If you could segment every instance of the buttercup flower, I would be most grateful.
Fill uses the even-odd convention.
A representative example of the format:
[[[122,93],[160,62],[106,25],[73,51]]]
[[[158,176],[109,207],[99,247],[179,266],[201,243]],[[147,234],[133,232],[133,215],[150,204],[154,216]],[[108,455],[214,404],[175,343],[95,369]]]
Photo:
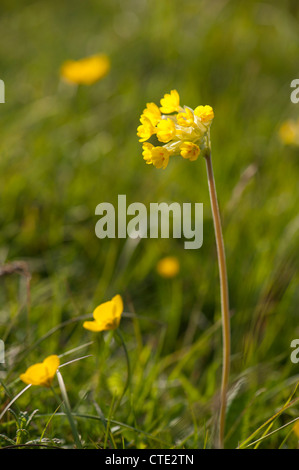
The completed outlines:
[[[161,259],[157,264],[156,268],[158,273],[161,277],[168,278],[172,278],[176,276],[179,272],[180,268],[180,266],[179,262],[177,258],[172,256],[168,256],[166,257]]]
[[[96,332],[107,330],[112,330],[116,329],[119,325],[123,311],[123,303],[121,295],[115,295],[111,300],[101,304],[94,310],[93,315],[94,321],[86,321],[83,323],[83,327],[88,330]]]
[[[91,85],[105,76],[109,72],[110,68],[110,61],[107,55],[103,54],[98,54],[78,60],[77,61],[71,60],[66,61],[62,66],[60,71],[62,76],[66,81],[77,84]]]
[[[210,127],[214,117],[213,109],[210,105],[198,106],[194,110],[186,106],[180,107],[180,96],[176,90],[171,90],[170,94],[165,94],[160,101],[161,106],[160,110],[155,103],[148,103],[140,118],[141,125],[138,126],[137,133],[139,141],[143,143],[143,150],[142,154],[144,159],[147,164],[152,164],[157,168],[166,168],[169,162],[171,156],[179,155],[188,160],[195,161],[201,153],[210,148]],[[164,145],[160,145],[156,146],[146,141],[155,135],[156,140]]]
[[[57,355],[51,355],[45,359],[42,363],[38,363],[31,366],[26,370],[26,372],[20,375],[20,379],[27,384],[35,385],[39,385],[47,387],[50,387],[57,370],[60,364],[59,359]]]

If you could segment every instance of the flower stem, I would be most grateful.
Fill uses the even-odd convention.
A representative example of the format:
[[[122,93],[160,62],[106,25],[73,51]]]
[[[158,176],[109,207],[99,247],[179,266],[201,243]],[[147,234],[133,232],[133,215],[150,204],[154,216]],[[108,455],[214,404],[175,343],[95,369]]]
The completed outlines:
[[[82,449],[82,445],[79,436],[74,419],[72,413],[67,393],[65,385],[61,374],[59,370],[58,369],[56,373],[60,389],[64,405],[65,410],[72,432],[76,445],[77,449]],[[54,389],[54,388],[51,387],[53,393],[56,397],[56,393]]]
[[[220,448],[223,448],[225,424],[227,397],[227,392],[229,376],[230,362],[230,325],[229,302],[228,287],[225,252],[220,215],[217,198],[211,155],[210,149],[205,156],[207,171],[210,197],[216,241],[218,261],[220,281],[221,303],[222,326],[223,348],[222,382],[221,385],[220,409],[219,424],[219,440],[218,444]]]
[[[121,395],[116,404],[114,411],[117,409],[123,398],[128,388],[130,387],[131,383],[131,369],[129,356],[127,348],[123,337],[119,329],[116,329],[115,331],[120,340],[124,350],[126,358],[127,366],[127,376],[125,385]]]

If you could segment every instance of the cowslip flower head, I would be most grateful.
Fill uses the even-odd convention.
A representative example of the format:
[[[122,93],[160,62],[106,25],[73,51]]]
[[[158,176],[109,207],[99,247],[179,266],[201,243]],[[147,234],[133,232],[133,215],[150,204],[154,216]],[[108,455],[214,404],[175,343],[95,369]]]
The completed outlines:
[[[86,321],[83,323],[83,327],[88,330],[96,332],[107,330],[112,330],[117,329],[120,323],[121,317],[123,310],[123,303],[121,295],[115,295],[111,300],[101,304],[94,310],[93,315],[94,321]]]
[[[160,100],[160,108],[154,103],[148,103],[140,118],[141,125],[138,126],[137,133],[139,141],[143,143],[143,158],[147,164],[152,164],[157,168],[165,169],[169,162],[171,156],[179,155],[188,160],[193,161],[197,160],[200,154],[205,155],[205,151],[210,149],[210,129],[214,116],[213,108],[208,105],[204,105],[197,106],[194,110],[189,107],[180,105],[180,96],[176,90],[172,90]],[[154,136],[157,141],[164,145],[154,145],[147,141]]]
[[[110,61],[108,56],[104,54],[98,54],[92,56],[81,59],[76,61],[74,60],[69,60],[63,63],[61,67],[60,74],[66,81],[71,83],[78,84],[90,85],[96,82],[105,76],[109,72],[110,68]]]
[[[20,378],[24,383],[34,385],[39,385],[47,387],[50,387],[60,363],[59,357],[56,355],[50,355],[41,363],[37,363],[29,367],[26,372],[20,375]]]

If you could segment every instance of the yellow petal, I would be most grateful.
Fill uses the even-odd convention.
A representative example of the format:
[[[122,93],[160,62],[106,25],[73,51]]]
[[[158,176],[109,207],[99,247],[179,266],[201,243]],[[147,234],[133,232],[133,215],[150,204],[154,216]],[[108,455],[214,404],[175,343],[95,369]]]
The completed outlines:
[[[167,114],[177,111],[179,111],[179,106],[180,98],[178,93],[177,90],[171,90],[170,94],[165,94],[164,96],[160,101],[161,104],[160,111]]]
[[[161,168],[164,169],[166,168],[169,162],[170,153],[165,147],[157,146],[152,149],[152,162],[155,167],[159,169]]]
[[[48,378],[47,373],[45,367],[42,363],[38,363],[34,365],[33,365],[28,368],[24,374],[21,374],[20,378],[27,384],[38,385],[44,384],[44,383]]]
[[[146,141],[143,145],[142,150],[143,148],[142,156],[143,154],[143,159],[145,160],[147,164],[152,164],[152,152],[151,152],[154,146],[151,144],[147,142]]]
[[[59,366],[59,359],[57,355],[53,355],[46,358],[42,363],[38,363],[31,366],[27,369],[25,373],[20,375],[20,379],[27,384],[36,385],[40,385],[49,387],[53,380],[55,374]]]
[[[194,113],[197,117],[198,116],[203,123],[207,123],[214,119],[214,112],[212,107],[208,105],[202,106],[204,105],[201,105],[196,108],[195,107]]]
[[[84,322],[83,327],[92,331],[99,331],[115,329],[119,326],[120,321],[123,310],[123,303],[122,299],[120,295],[116,295],[109,301],[105,302],[101,304],[95,309],[93,313],[94,321],[90,321]]]
[[[156,131],[155,127],[154,127],[149,119],[144,115],[143,114],[140,118],[141,125],[137,127],[137,136],[141,138],[138,141],[143,142],[149,139]]]
[[[93,313],[93,316],[96,322],[101,322],[106,321],[112,318],[113,318],[113,304],[111,300],[101,304],[97,307],[96,308]]]
[[[122,297],[118,294],[112,298],[112,302],[114,303],[115,308],[114,315],[118,318],[120,318],[123,312],[123,307],[124,309]]]
[[[161,117],[161,113],[158,107],[155,103],[147,103],[146,107],[143,112],[143,115],[147,117],[151,122],[153,126],[157,126],[155,125],[160,121]]]
[[[174,122],[169,118],[165,119],[163,119],[158,123],[157,128],[157,137],[160,142],[167,143],[175,137],[176,133],[176,128]]]
[[[192,142],[190,142],[186,141],[181,144],[180,149],[182,157],[191,161],[196,161],[200,153],[200,149],[197,145]]]
[[[83,323],[83,327],[88,330],[96,332],[102,331],[100,324],[95,321],[86,321]]]
[[[180,126],[184,127],[188,127],[193,125],[194,124],[194,120],[193,113],[189,110],[191,109],[186,108],[185,111],[186,112],[182,112],[177,115],[177,122]]]
[[[50,355],[50,356],[46,358],[43,362],[43,363],[47,370],[50,377],[54,377],[55,374],[60,364],[60,361],[58,356],[56,355]]]

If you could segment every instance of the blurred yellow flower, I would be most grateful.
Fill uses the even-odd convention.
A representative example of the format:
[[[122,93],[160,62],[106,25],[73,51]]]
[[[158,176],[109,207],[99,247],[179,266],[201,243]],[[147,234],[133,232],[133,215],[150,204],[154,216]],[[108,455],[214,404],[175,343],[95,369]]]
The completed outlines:
[[[177,258],[173,256],[163,257],[157,264],[156,268],[158,273],[161,277],[168,278],[172,278],[176,276],[179,272],[180,268],[180,266],[179,262]]]
[[[280,126],[279,131],[279,136],[282,142],[287,145],[299,145],[299,120],[295,121],[296,120],[287,120]]]
[[[61,75],[66,81],[77,84],[91,85],[105,76],[109,72],[110,68],[110,61],[107,55],[103,54],[98,54],[78,60],[77,61],[71,60],[66,61],[62,66],[60,71]]]
[[[293,427],[293,430],[299,440],[299,420],[297,421],[296,422]]]
[[[57,355],[51,355],[45,359],[42,363],[38,363],[31,366],[26,370],[26,372],[20,375],[20,379],[27,384],[35,385],[39,385],[43,386],[50,387],[57,370],[60,364],[59,359]]]
[[[139,141],[143,143],[143,150],[142,154],[144,159],[147,164],[152,164],[157,168],[166,168],[169,162],[170,156],[180,155],[185,159],[192,161],[196,161],[201,152],[210,149],[210,128],[214,115],[213,108],[208,105],[196,107],[194,110],[186,106],[180,107],[180,96],[176,90],[171,90],[170,94],[165,94],[160,101],[161,105],[160,110],[155,103],[147,103],[146,107],[140,117],[141,125],[138,126],[137,133]],[[163,146],[156,146],[146,141],[155,135],[158,141],[163,143]]]
[[[94,321],[86,321],[83,323],[83,327],[88,330],[96,332],[107,330],[113,330],[117,328],[120,324],[121,316],[123,312],[123,303],[121,295],[115,295],[111,300],[101,304],[94,310],[93,315]]]

